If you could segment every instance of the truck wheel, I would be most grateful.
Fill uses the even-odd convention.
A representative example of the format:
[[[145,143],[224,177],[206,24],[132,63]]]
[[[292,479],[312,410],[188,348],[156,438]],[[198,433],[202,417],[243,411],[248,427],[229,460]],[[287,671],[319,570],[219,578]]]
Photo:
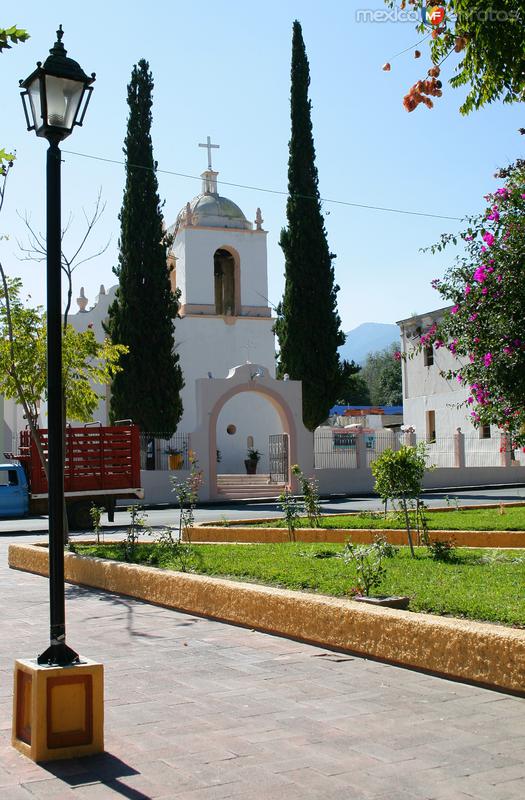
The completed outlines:
[[[68,517],[70,529],[75,530],[93,530],[93,524],[90,513],[91,503],[92,502],[85,501],[81,502],[78,502],[68,506]]]

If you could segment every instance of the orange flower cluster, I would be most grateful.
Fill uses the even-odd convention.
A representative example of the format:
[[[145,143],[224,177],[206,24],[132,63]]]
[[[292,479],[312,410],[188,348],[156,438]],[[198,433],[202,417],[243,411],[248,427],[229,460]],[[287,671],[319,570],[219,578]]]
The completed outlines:
[[[415,110],[421,103],[425,104],[428,108],[433,108],[433,103],[431,97],[442,97],[442,83],[437,79],[441,71],[437,66],[432,68],[428,71],[429,79],[417,81],[411,88],[403,100],[403,106],[409,112]]]

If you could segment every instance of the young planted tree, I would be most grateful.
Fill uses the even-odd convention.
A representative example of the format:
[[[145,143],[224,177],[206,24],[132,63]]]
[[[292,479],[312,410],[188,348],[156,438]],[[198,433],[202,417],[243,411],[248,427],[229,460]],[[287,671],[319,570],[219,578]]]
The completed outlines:
[[[285,258],[285,287],[283,299],[277,310],[278,316],[275,327],[280,347],[278,374],[288,373],[292,379],[301,380],[303,385],[303,419],[306,427],[313,430],[326,418],[349,374],[347,362],[340,363],[338,351],[345,339],[337,309],[337,293],[339,289],[335,282],[332,261],[334,256],[329,250],[321,207],[311,119],[311,103],[308,97],[309,68],[300,22],[294,21],[293,28],[291,74],[291,136],[289,147],[287,220],[289,225],[281,232],[280,242]]]
[[[399,501],[404,515],[408,539],[412,557],[415,556],[412,539],[409,512],[409,502],[417,500],[421,493],[421,486],[426,468],[426,459],[424,446],[411,447],[404,445],[397,451],[387,449],[376,459],[371,464],[372,473],[375,479],[374,491],[385,501]]]
[[[41,401],[46,398],[47,373],[46,354],[47,329],[45,315],[41,307],[32,308],[25,305],[20,298],[21,280],[7,277],[0,262],[0,394],[21,404],[47,476],[47,463],[42,450],[38,433],[38,419]],[[103,343],[97,342],[92,329],[77,333],[69,324],[63,334],[63,381],[66,413],[69,419],[80,421],[90,421],[101,397],[94,390],[95,385],[105,386],[119,370],[119,360],[126,350],[124,346],[111,344],[107,338]]]
[[[147,61],[141,60],[133,69],[128,91],[129,114],[124,149],[126,157],[126,181],[120,219],[121,224],[119,266],[114,270],[119,280],[116,298],[109,311],[108,331],[113,342],[126,345],[129,351],[122,360],[122,371],[117,374],[112,384],[111,419],[130,418],[148,433],[160,432],[170,435],[174,432],[182,415],[181,390],[184,383],[174,343],[174,322],[178,309],[177,295],[172,294],[166,258],[166,245],[151,138],[153,80]]]

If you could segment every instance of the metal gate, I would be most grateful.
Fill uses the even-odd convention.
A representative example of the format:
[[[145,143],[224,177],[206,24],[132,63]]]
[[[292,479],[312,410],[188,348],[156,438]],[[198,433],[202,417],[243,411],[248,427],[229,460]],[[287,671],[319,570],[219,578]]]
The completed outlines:
[[[289,456],[289,439],[288,434],[277,434],[269,436],[269,470],[271,483],[286,483],[288,480]]]

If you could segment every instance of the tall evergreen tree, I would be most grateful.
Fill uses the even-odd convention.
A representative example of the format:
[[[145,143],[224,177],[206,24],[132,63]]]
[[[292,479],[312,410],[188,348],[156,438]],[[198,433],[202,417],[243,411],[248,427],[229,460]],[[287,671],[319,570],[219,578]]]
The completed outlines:
[[[184,383],[174,343],[174,322],[178,309],[178,297],[172,293],[166,258],[166,243],[153,156],[151,136],[153,79],[147,61],[141,60],[133,68],[127,96],[129,111],[127,130],[123,151],[126,157],[126,181],[120,218],[119,266],[113,270],[120,280],[116,298],[109,311],[108,329],[113,342],[127,345],[130,351],[121,361],[122,371],[116,376],[112,385],[111,419],[132,418],[144,432],[173,434],[182,415],[180,392]]]
[[[291,74],[291,136],[289,147],[287,220],[289,226],[281,231],[280,244],[285,256],[285,288],[283,300],[278,309],[278,317],[275,328],[280,345],[279,374],[288,373],[292,379],[301,380],[303,384],[303,419],[306,427],[313,430],[326,418],[348,374],[347,364],[339,359],[338,348],[345,340],[337,310],[337,294],[339,287],[335,284],[332,260],[335,256],[329,251],[321,208],[311,120],[311,104],[308,97],[309,67],[300,22],[294,21],[293,28]]]

